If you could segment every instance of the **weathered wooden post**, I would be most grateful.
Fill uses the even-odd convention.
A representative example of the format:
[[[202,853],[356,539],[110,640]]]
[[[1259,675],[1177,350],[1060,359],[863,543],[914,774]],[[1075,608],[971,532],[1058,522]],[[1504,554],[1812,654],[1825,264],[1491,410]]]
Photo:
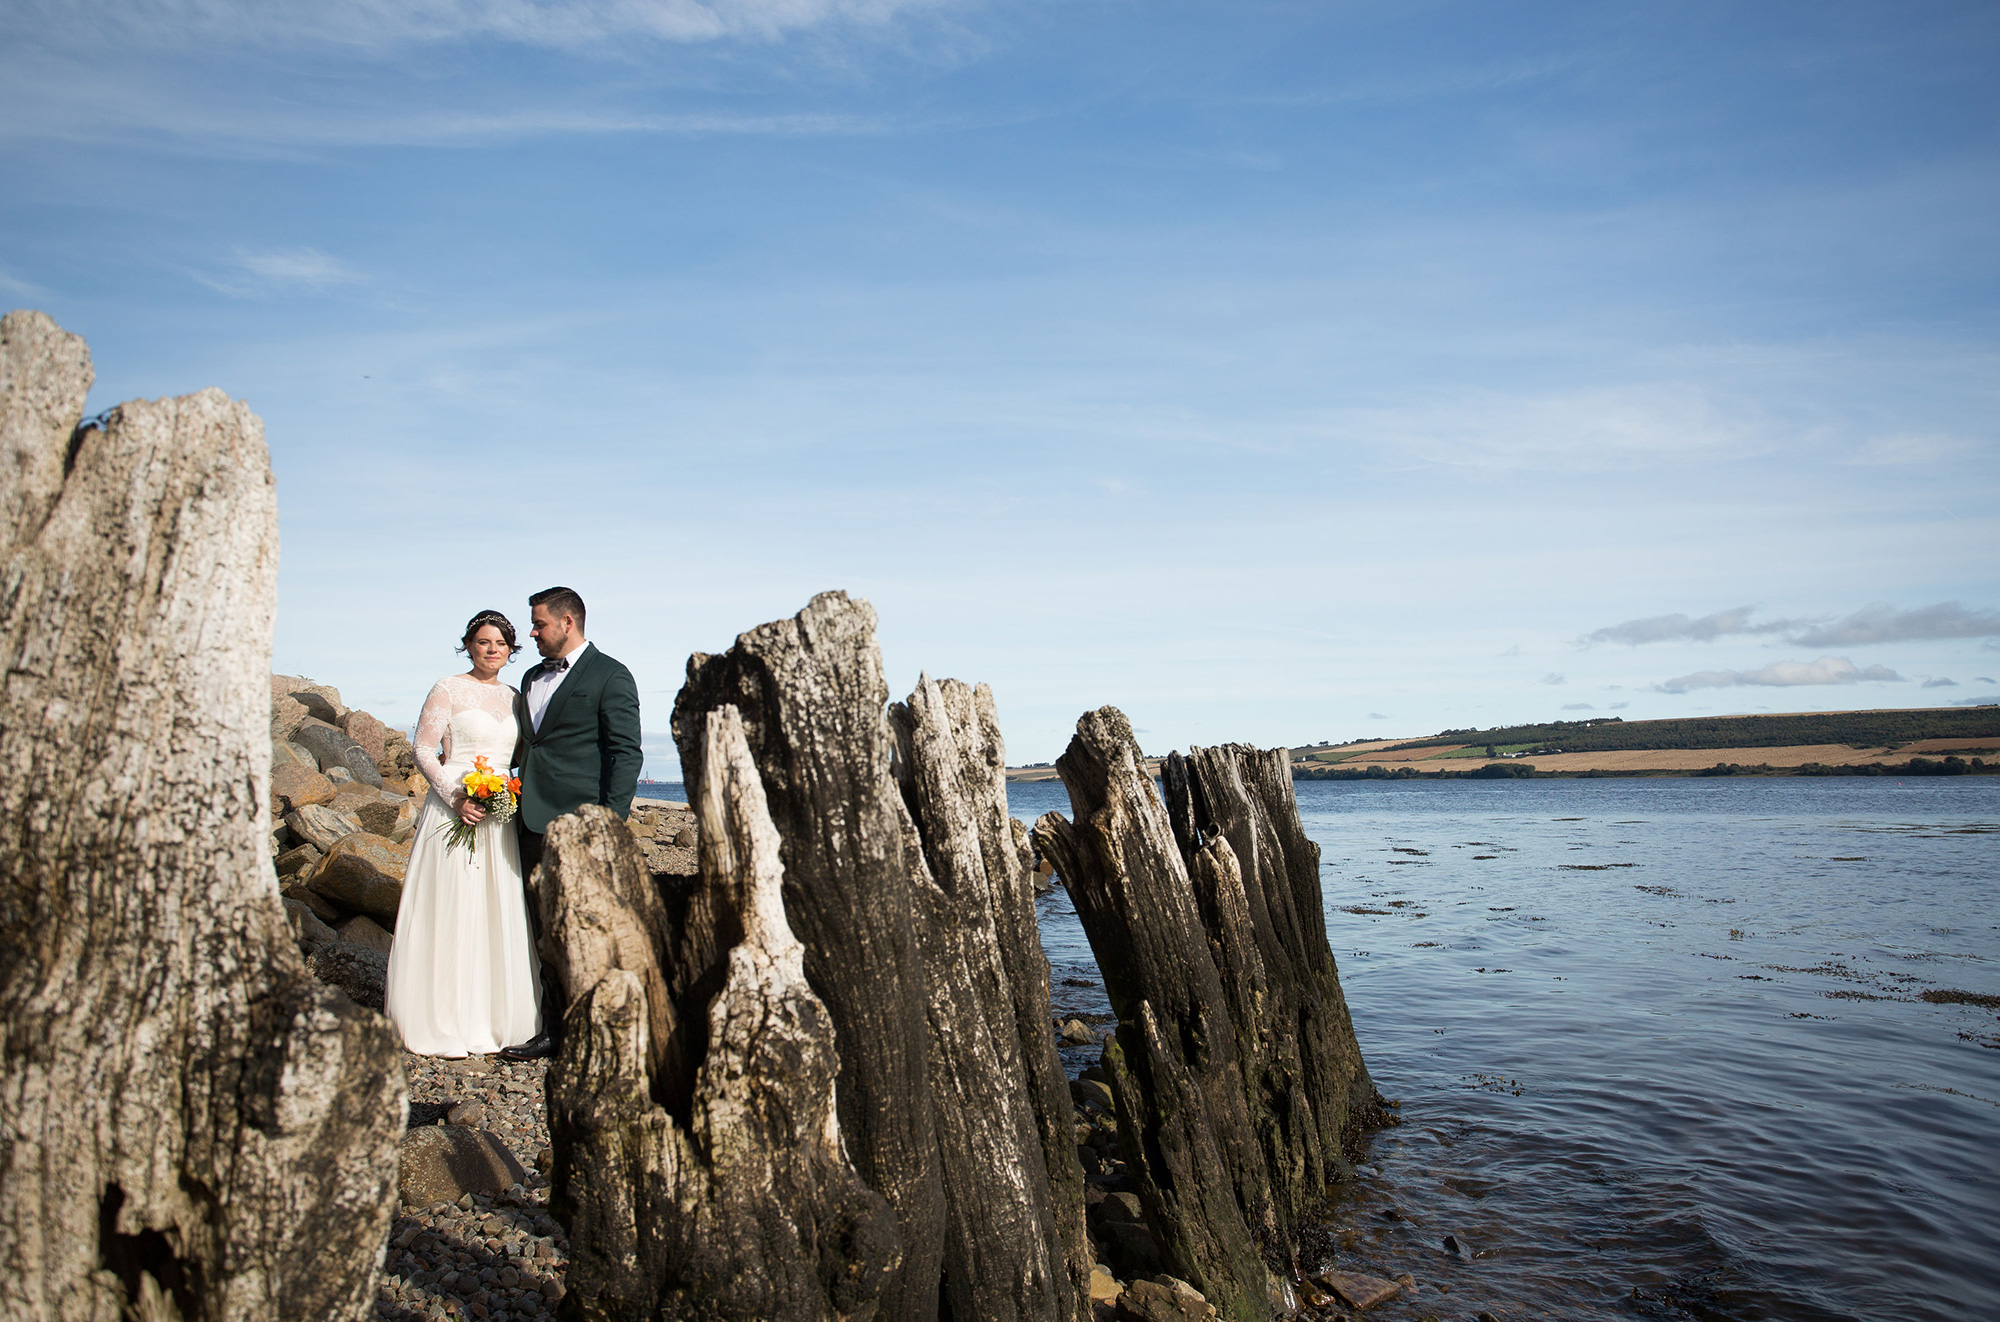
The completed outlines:
[[[1006,825],[1003,756],[989,698],[958,684],[925,684],[891,715],[870,606],[835,592],[817,596],[798,616],[744,633],[725,655],[692,657],[673,726],[689,784],[702,782],[701,721],[725,704],[738,707],[782,844],[785,908],[805,948],[806,977],[827,1005],[840,1046],[839,1121],[857,1170],[896,1210],[905,1259],[883,1296],[884,1317],[922,1322],[945,1308],[954,1319],[1087,1318],[1089,1260],[1081,1224],[1080,1170],[1069,1142],[1070,1105],[1054,1055],[1045,963],[1033,938],[1032,895]]]
[[[1234,747],[1167,760],[1165,801],[1156,793],[1128,721],[1114,707],[1085,714],[1057,767],[1071,798],[1075,823],[1051,812],[1037,822],[1033,839],[1063,877],[1092,946],[1120,1025],[1106,1051],[1127,1165],[1171,1271],[1191,1281],[1229,1317],[1268,1318],[1292,1259],[1294,1227],[1346,1167],[1341,1145],[1381,1106],[1356,1046],[1326,935],[1317,879],[1317,850],[1299,827],[1290,786],[1268,755]]]
[[[77,427],[92,375],[85,346],[42,314],[15,312],[0,321],[0,587],[6,666],[0,701],[0,1067],[0,1316],[25,1319],[359,1319],[373,1315],[378,1256],[395,1204],[396,1149],[407,1107],[400,1053],[386,1022],[307,976],[286,923],[268,853],[269,670],[277,555],[275,493],[259,420],[219,391],[120,406],[99,426]]]
[[[573,1253],[567,1306],[583,1318],[925,1318],[1087,1320],[1090,1264],[1067,1088],[1055,1047],[1028,874],[1005,809],[1004,758],[989,691],[925,678],[908,702],[889,708],[870,607],[832,592],[795,617],[745,633],[726,655],[692,657],[672,722],[700,829],[700,878],[649,878],[627,833],[608,813],[588,808],[551,826],[541,880],[542,947],[575,991],[549,1084],[557,1214],[567,1219]]]
[[[832,1023],[805,978],[803,952],[784,915],[779,843],[736,710],[727,706],[706,715],[699,787],[690,779],[700,818],[701,875],[673,894],[659,894],[622,822],[594,805],[551,824],[539,890],[545,954],[559,962],[573,998],[564,1018],[564,1045],[549,1074],[550,1125],[557,1153],[554,1212],[568,1226],[572,1252],[566,1310],[582,1319],[828,1319],[871,1316],[902,1260],[894,1216],[885,1200],[862,1183],[848,1162],[833,1104],[838,1058]]]

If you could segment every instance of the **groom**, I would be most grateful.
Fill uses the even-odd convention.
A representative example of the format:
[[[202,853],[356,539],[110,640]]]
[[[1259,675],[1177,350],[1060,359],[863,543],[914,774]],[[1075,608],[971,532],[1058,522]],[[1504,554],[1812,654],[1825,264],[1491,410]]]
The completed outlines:
[[[532,637],[543,660],[524,675],[521,693],[524,712],[519,816],[522,870],[531,890],[530,913],[539,913],[532,895],[550,821],[591,802],[609,807],[621,817],[628,817],[643,762],[639,701],[633,677],[625,666],[597,650],[585,637],[585,604],[575,590],[556,586],[530,596]],[[565,1000],[545,960],[543,967],[542,1032],[525,1044],[502,1049],[501,1056],[519,1061],[551,1055]]]

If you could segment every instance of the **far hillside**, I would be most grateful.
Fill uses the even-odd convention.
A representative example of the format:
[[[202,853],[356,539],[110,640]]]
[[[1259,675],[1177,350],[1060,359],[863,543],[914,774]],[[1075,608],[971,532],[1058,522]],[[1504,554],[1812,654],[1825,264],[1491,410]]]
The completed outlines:
[[[1445,731],[1428,738],[1389,745],[1385,752],[1437,747],[1492,746],[1515,756],[1631,750],[1735,749],[1809,745],[1839,745],[1890,750],[1906,744],[1941,739],[2000,738],[2000,705],[1966,708],[1904,709],[1624,721],[1614,718]]]

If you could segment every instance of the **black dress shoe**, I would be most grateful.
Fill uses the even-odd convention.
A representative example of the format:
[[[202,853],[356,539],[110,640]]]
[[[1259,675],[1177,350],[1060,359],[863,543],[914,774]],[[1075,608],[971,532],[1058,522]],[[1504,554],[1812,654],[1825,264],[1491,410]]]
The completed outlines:
[[[502,1058],[512,1061],[524,1061],[544,1058],[553,1055],[557,1046],[555,1038],[547,1032],[542,1032],[522,1044],[503,1047],[498,1053]]]

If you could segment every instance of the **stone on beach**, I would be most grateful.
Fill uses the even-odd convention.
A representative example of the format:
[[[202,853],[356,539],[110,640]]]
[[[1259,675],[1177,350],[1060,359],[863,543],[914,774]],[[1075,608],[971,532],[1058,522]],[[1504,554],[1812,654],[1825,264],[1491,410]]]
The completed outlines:
[[[1117,1317],[1135,1322],[1201,1322],[1218,1316],[1218,1310],[1199,1292],[1186,1282],[1170,1276],[1163,1276],[1150,1280],[1134,1280],[1116,1300]]]
[[[390,732],[382,722],[365,711],[351,710],[341,717],[335,724],[365,751],[372,762],[378,764],[383,761],[387,749]]]
[[[339,840],[361,830],[360,823],[351,817],[340,813],[329,806],[315,804],[297,808],[283,816],[284,825],[300,840],[312,845],[324,854],[330,851]]]
[[[391,933],[366,915],[357,915],[334,928],[340,939],[375,950],[386,956],[390,953],[393,940]]]
[[[501,1139],[490,1132],[451,1124],[428,1125],[408,1132],[400,1148],[397,1190],[405,1207],[457,1202],[468,1194],[496,1195],[526,1180],[527,1173]]]
[[[270,789],[272,813],[276,818],[303,806],[329,804],[336,798],[334,783],[315,768],[292,763],[273,766]]]
[[[402,886],[410,855],[410,847],[358,830],[335,841],[308,881],[309,888],[349,910],[365,914],[388,924],[394,921],[401,898]]]
[[[1315,1278],[1318,1283],[1328,1290],[1346,1306],[1358,1310],[1364,1310],[1395,1296],[1402,1289],[1396,1282],[1368,1275],[1330,1270],[1322,1273]]]
[[[293,739],[314,755],[322,772],[337,766],[345,767],[358,781],[380,789],[382,785],[381,774],[365,748],[345,732],[331,725],[309,720],[299,728]]]
[[[296,899],[284,898],[283,903],[294,938],[304,948],[309,950],[339,939],[338,934],[310,908]]]

